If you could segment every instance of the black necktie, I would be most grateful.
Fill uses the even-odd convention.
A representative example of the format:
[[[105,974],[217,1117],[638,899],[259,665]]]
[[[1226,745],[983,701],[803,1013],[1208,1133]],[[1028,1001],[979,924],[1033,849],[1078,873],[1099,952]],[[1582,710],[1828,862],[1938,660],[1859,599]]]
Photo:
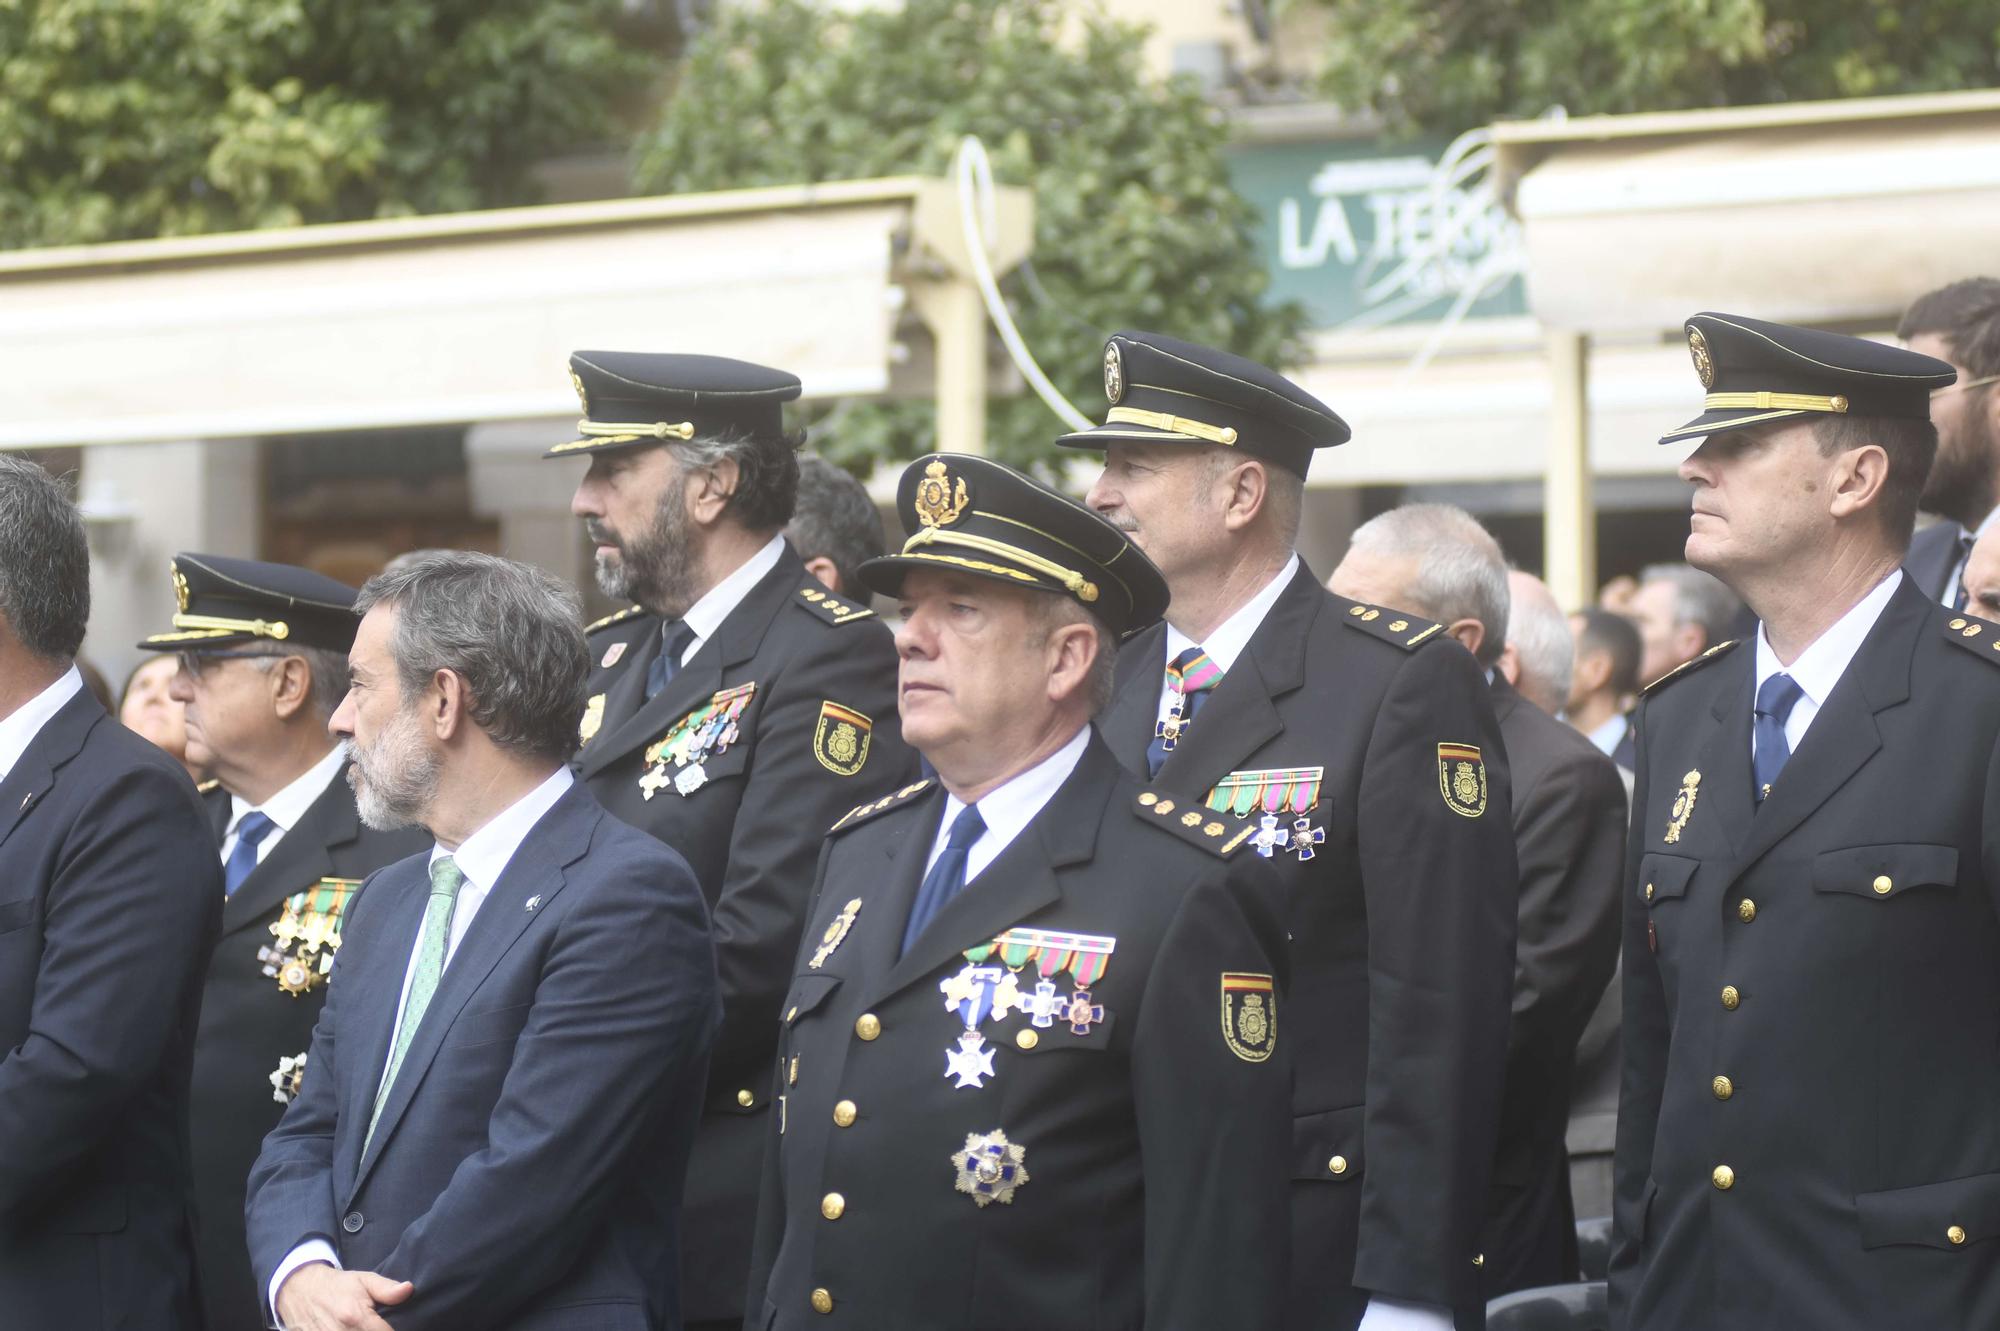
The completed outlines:
[[[902,951],[906,952],[933,918],[965,884],[969,848],[986,829],[975,805],[967,805],[955,819],[948,833],[946,846],[924,878],[910,913],[903,938]]]
[[[665,689],[680,667],[681,659],[695,635],[693,627],[683,620],[662,626],[663,646],[647,670],[646,699],[649,702]]]
[[[1784,728],[1790,712],[1803,694],[1802,689],[1790,676],[1781,672],[1771,676],[1759,688],[1755,702],[1753,768],[1755,787],[1752,797],[1759,806],[1769,794],[1790,756],[1790,751]]]

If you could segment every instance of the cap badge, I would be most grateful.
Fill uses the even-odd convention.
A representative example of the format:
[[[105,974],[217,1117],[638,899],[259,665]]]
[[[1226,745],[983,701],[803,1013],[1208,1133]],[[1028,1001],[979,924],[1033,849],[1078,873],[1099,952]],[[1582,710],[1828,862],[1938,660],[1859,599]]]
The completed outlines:
[[[578,397],[581,409],[587,417],[589,413],[589,404],[586,389],[584,383],[574,370],[570,370],[570,379]]]
[[[170,562],[170,571],[176,598],[178,613],[187,613],[189,605],[189,586],[186,577],[176,564]]]
[[[957,521],[968,505],[967,489],[963,478],[956,478],[955,487],[943,459],[933,459],[925,468],[924,477],[917,484],[913,505],[916,515],[923,526],[932,528],[947,526]]]
[[[1690,328],[1688,335],[1689,347],[1694,366],[1705,389],[1713,387],[1715,375],[1714,364],[1704,336],[1699,328]]]
[[[1125,385],[1121,353],[1115,341],[1107,344],[1104,354],[1103,365],[1105,394],[1110,404],[1115,405],[1121,401]]]

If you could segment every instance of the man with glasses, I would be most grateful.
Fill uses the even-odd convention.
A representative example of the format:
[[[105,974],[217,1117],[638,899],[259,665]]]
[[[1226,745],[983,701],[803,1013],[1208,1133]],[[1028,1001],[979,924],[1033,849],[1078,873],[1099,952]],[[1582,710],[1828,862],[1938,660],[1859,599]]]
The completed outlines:
[[[1968,609],[1963,581],[1972,544],[1982,535],[2000,525],[2000,391],[2000,279],[1980,277],[1962,280],[1921,296],[1907,311],[1897,333],[1912,350],[1952,365],[1958,381],[1931,392],[1930,417],[1938,432],[1937,455],[1921,498],[1921,508],[1944,519],[1915,534],[1904,567],[1924,591],[1955,609]]]
[[[175,653],[179,665],[169,691],[186,709],[189,761],[216,777],[203,791],[225,874],[221,937],[207,967],[195,1051],[191,1126],[201,1295],[209,1331],[255,1331],[264,1326],[262,1302],[251,1276],[243,1224],[244,1182],[261,1144],[298,1085],[348,911],[365,876],[424,847],[416,829],[380,831],[363,826],[344,773],[348,757],[326,726],[349,686],[346,656],[358,626],[354,589],[303,568],[184,552],[170,564],[176,600],[171,628],[140,643],[144,650]]]

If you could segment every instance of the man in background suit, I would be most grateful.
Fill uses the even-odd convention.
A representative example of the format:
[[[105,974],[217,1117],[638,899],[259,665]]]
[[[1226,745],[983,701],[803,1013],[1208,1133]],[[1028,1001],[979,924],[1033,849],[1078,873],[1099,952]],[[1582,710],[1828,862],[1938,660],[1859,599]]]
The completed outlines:
[[[435,554],[370,580],[356,607],[364,613],[351,658],[352,687],[331,725],[352,742],[352,776],[362,817],[373,826],[424,825],[437,845],[376,874],[349,922],[299,1092],[264,1146],[248,1185],[247,1224],[253,1266],[280,1325],[440,1331],[581,1328],[652,1331],[676,1327],[679,1194],[717,1014],[713,959],[699,890],[682,857],[605,814],[566,768],[588,664],[573,591],[540,571],[482,554]]]
[[[205,967],[222,902],[221,875],[194,787],[177,761],[119,724],[86,692],[73,663],[89,616],[89,561],[83,524],[62,488],[35,463],[0,455],[0,1321],[11,1327],[95,1331],[132,1327],[192,1331],[201,1326],[194,1287],[188,1135],[188,1080]]]
[[[824,831],[848,808],[905,784],[916,771],[896,721],[895,656],[890,635],[866,604],[829,593],[781,532],[796,507],[799,437],[783,429],[782,406],[801,392],[795,375],[714,356],[584,351],[572,355],[569,369],[585,413],[576,439],[552,447],[546,456],[589,461],[571,504],[595,545],[600,590],[637,604],[590,626],[591,674],[576,773],[608,811],[684,854],[701,883],[713,925],[723,1008],[695,1156],[688,1175],[683,1292],[690,1324],[709,1331],[739,1327],[770,1098],[765,1091],[779,1017]]]
[[[1619,881],[1626,802],[1614,763],[1580,734],[1526,700],[1496,672],[1490,687],[1513,778],[1512,824],[1520,872],[1519,915],[1504,1101],[1479,1271],[1486,1296],[1577,1279],[1578,1261],[1565,1141],[1573,1066],[1578,1040],[1616,965],[1619,933]],[[1491,671],[1507,633],[1510,595],[1504,558],[1498,544],[1469,514],[1446,505],[1423,504],[1394,509],[1363,524],[1329,584],[1341,596],[1410,608],[1442,623]]]
[[[297,1087],[349,908],[368,873],[422,849],[426,840],[414,829],[379,831],[362,825],[347,781],[344,748],[328,733],[327,722],[348,689],[347,654],[357,625],[352,588],[303,568],[185,552],[171,562],[175,602],[171,627],[140,642],[142,650],[178,654],[170,695],[185,708],[188,760],[215,778],[203,791],[225,876],[221,936],[207,968],[195,1053],[191,1122],[200,1285],[206,1331],[259,1331],[266,1323],[249,1265],[243,1222],[244,1184],[262,1142]]]
[[[1514,948],[1516,885],[1507,764],[1488,688],[1472,658],[1436,624],[1328,594],[1293,550],[1313,450],[1345,442],[1349,430],[1336,414],[1283,377],[1234,355],[1151,333],[1117,333],[1104,350],[1107,423],[1061,442],[1106,450],[1106,465],[1088,499],[1158,564],[1172,591],[1166,622],[1129,637],[1121,649],[1115,699],[1100,723],[1110,748],[1131,770],[1248,828],[1283,880],[1292,938],[1294,1036],[1292,1259],[1286,1325],[1328,1331],[1484,1326],[1475,1261],[1498,1122]]]
[[[1974,540],[2000,526],[2000,391],[2000,279],[1980,277],[1958,281],[1919,297],[1904,314],[1897,333],[1912,350],[1951,365],[1958,380],[1931,395],[1930,417],[1938,432],[1937,452],[1920,500],[1920,508],[1943,519],[1914,534],[1903,566],[1922,591],[1954,609],[1969,609],[1961,583]]]

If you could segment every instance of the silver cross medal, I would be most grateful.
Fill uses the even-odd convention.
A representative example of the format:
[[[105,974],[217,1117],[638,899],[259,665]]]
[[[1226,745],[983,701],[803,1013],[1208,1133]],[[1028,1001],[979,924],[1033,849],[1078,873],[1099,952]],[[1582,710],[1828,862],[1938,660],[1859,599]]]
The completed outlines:
[[[1259,818],[1259,829],[1253,840],[1258,854],[1267,859],[1272,858],[1277,849],[1285,847],[1291,842],[1291,832],[1281,827],[1277,815],[1266,813]]]

